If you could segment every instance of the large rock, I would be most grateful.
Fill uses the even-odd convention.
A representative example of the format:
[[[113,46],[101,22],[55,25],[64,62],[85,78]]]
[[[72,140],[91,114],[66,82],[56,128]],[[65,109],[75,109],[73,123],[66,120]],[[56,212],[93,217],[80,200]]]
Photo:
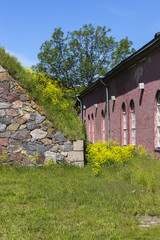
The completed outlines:
[[[0,109],[7,109],[12,105],[9,103],[0,102]]]
[[[56,153],[49,151],[47,151],[44,153],[45,157],[45,163],[49,163],[48,162],[53,160],[55,164],[56,162]]]
[[[11,119],[7,118],[0,118],[0,123],[7,125],[7,126],[11,124]]]
[[[65,142],[68,140],[65,138],[64,137],[61,133],[57,132],[54,136],[56,141]]]
[[[22,117],[22,118],[25,122],[31,119],[31,115],[29,113],[25,113]]]
[[[10,92],[8,96],[8,101],[11,102],[18,100],[19,100],[19,96],[14,92]]]
[[[7,115],[10,116],[17,116],[18,114],[16,110],[14,109],[7,109],[6,112]]]
[[[6,130],[7,126],[7,125],[0,123],[0,132],[4,132]]]
[[[50,148],[50,151],[55,152],[57,152],[59,148],[59,145],[57,144],[51,147],[53,148]]]
[[[19,146],[15,146],[17,147],[13,149],[13,153],[18,153],[22,151],[23,147]]]
[[[0,87],[0,94],[4,92],[6,90],[4,88]]]
[[[5,110],[0,110],[0,117],[4,117],[6,115]]]
[[[20,117],[22,117],[24,115],[24,111],[20,108],[21,109],[17,109],[18,115]]]
[[[53,139],[55,134],[55,130],[53,128],[49,128],[48,130],[47,128],[47,134],[48,132],[47,136],[48,138]]]
[[[23,111],[32,112],[36,111],[29,106],[26,106],[23,108],[25,110]]]
[[[49,149],[49,146],[45,146],[43,145],[30,142],[28,142],[28,143],[24,145],[24,146],[29,153],[31,153],[36,152],[40,154],[43,153]]]
[[[16,153],[21,152],[23,148],[20,142],[16,140],[11,139],[9,142],[8,151],[11,152]]]
[[[43,121],[43,123],[41,125],[43,130],[45,130],[45,131],[49,129],[47,128],[52,128],[53,126],[53,124],[48,120],[47,120]]]
[[[20,130],[22,131],[18,131],[13,134],[13,139],[18,140],[23,140],[21,141],[26,140],[30,139],[30,135],[28,131],[26,130]]]
[[[24,129],[26,128],[26,124],[22,124],[19,129],[23,130]]]
[[[9,90],[10,88],[10,83],[8,82],[0,82],[0,87],[4,88],[5,90]],[[1,79],[1,74],[0,77]]]
[[[60,150],[64,152],[71,151],[73,150],[73,148],[72,144],[67,144],[63,145],[60,145]]]
[[[11,132],[9,131],[4,132],[0,133],[0,137],[3,138],[10,138],[11,134]]]
[[[14,153],[16,154],[12,154],[11,159],[11,161],[20,163],[20,162],[22,159],[22,155],[19,153]]]
[[[52,140],[47,138],[43,138],[45,139],[41,139],[41,142],[45,145],[51,145],[52,144]]]
[[[38,155],[37,164],[43,165],[45,160],[45,156],[43,152],[42,154]]]
[[[36,129],[30,132],[30,133],[33,139],[33,140],[42,139],[46,137],[47,134],[48,133],[40,129]]]
[[[47,117],[40,115],[37,111],[36,116],[36,123],[38,123],[38,124],[43,122],[46,118]]]
[[[67,161],[72,163],[73,162],[83,162],[84,160],[84,155],[83,151],[75,151],[77,152],[72,151],[67,153],[69,154],[68,155],[66,159]]]
[[[32,130],[33,130],[39,127],[36,123],[35,121],[30,121],[32,122],[28,122],[27,125],[26,123],[27,129]]]
[[[14,101],[12,104],[12,108],[14,109],[17,109],[22,108],[23,103],[19,100],[17,100],[18,101]]]
[[[62,154],[58,153],[56,155],[57,162],[63,162],[65,158],[66,157]]]
[[[8,146],[8,139],[6,138],[0,138],[0,145],[4,146]]]
[[[73,150],[76,151],[83,151],[84,149],[84,141],[82,140],[76,140],[78,141],[74,141],[73,144]]]
[[[25,95],[27,94],[21,94],[20,96],[20,100],[23,101],[28,101],[30,99]]]
[[[66,157],[68,156],[68,152],[61,152],[61,156],[62,154],[65,158]]]
[[[10,124],[7,129],[7,130],[14,131],[18,130],[19,126],[19,124],[17,123],[12,123],[14,124]]]
[[[7,153],[7,148],[4,146],[0,146],[0,155],[3,153]]]
[[[15,116],[14,121],[21,125],[22,124],[26,122],[23,118],[17,117],[16,118]]]
[[[4,81],[2,82],[6,81],[9,81],[11,77],[10,76],[8,73],[9,72],[1,72],[0,77],[0,81]]]

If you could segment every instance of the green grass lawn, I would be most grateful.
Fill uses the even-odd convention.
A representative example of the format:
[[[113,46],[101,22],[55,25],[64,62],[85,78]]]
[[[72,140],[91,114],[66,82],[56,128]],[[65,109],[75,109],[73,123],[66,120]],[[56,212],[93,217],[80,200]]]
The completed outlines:
[[[87,166],[83,169],[70,166],[57,166],[53,168],[40,168],[36,169],[9,167],[0,167],[0,239],[14,239],[18,240],[25,239],[30,240],[61,239],[66,240],[79,239],[83,240],[94,239],[124,239],[145,239],[156,240],[160,239],[160,226],[156,226],[147,228],[139,228],[138,216],[145,215],[160,216],[160,162],[152,159],[147,158],[144,160],[135,159],[125,166],[115,165],[109,167],[103,168],[102,175],[96,177],[92,171],[91,166]]]

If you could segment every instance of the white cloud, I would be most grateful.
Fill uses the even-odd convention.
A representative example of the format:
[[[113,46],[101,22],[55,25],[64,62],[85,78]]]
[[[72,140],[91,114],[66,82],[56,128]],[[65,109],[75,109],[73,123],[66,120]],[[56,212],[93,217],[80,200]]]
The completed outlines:
[[[38,62],[34,61],[33,61],[29,59],[26,57],[24,57],[26,56],[20,53],[14,53],[9,50],[6,51],[8,51],[10,55],[17,57],[23,66],[28,67],[29,67],[36,64]]]

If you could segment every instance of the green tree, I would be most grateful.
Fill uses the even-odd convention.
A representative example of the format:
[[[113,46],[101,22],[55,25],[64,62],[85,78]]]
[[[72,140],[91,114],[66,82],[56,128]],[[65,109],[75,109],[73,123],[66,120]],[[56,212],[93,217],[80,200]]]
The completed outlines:
[[[96,28],[91,24],[87,25],[87,24],[81,28],[77,31],[69,32],[64,37],[64,32],[59,28],[54,29],[54,32],[51,39],[43,43],[40,49],[40,53],[38,54],[39,62],[35,67],[38,71],[43,71],[50,75],[55,79],[59,81],[63,86],[71,87],[80,86],[87,86],[94,82],[99,77],[103,75],[113,67],[129,55],[135,51],[133,48],[131,50],[132,42],[133,41],[129,41],[127,37],[123,39],[118,42],[116,42],[114,37],[109,36],[111,30],[104,27],[97,26]]]

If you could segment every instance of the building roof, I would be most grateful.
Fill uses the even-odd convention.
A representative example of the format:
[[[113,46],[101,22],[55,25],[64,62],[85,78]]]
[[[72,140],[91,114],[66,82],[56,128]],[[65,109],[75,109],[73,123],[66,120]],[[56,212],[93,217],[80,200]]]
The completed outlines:
[[[159,32],[157,33],[156,33],[154,38],[149,42],[141,48],[131,55],[122,61],[108,72],[103,77],[98,79],[98,80],[93,83],[79,94],[79,97],[81,97],[85,95],[89,92],[91,91],[100,85],[100,80],[103,80],[103,82],[108,82],[106,81],[112,78],[112,77],[116,75],[121,71],[134,64],[139,60],[143,58],[147,55],[152,52],[160,46],[160,32]]]

